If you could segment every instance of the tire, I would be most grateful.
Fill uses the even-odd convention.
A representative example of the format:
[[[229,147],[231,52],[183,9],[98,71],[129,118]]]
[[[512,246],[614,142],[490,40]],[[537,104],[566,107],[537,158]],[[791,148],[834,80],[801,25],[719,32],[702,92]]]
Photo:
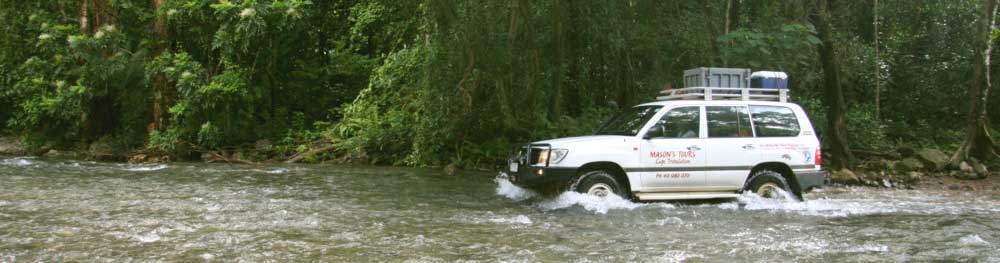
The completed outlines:
[[[769,170],[761,170],[754,174],[750,179],[745,190],[743,191],[749,191],[765,198],[782,198],[784,196],[777,192],[779,189],[789,194],[791,198],[797,201],[801,201],[790,187],[784,176],[777,172]]]
[[[621,184],[608,172],[598,170],[584,173],[579,178],[571,187],[570,189],[579,193],[594,195],[600,197],[605,197],[609,194],[613,194],[622,198],[626,198],[624,190],[621,188]]]

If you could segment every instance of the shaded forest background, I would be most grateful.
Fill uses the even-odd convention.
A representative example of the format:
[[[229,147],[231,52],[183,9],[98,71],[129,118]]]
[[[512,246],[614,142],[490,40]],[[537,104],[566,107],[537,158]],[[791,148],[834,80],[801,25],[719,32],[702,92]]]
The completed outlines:
[[[0,123],[7,134],[22,137],[29,150],[76,149],[116,159],[138,154],[185,160],[204,158],[207,151],[225,159],[254,160],[282,159],[313,151],[304,161],[335,160],[418,166],[492,167],[517,143],[563,136],[588,134],[613,112],[610,101],[625,107],[652,100],[660,89],[680,85],[684,69],[703,66],[738,67],[789,72],[794,101],[804,106],[824,138],[830,108],[824,101],[824,70],[820,56],[821,41],[814,16],[825,7],[834,62],[839,65],[849,149],[878,152],[904,145],[956,151],[964,140],[974,67],[983,9],[982,1],[898,0],[817,2],[754,0],[649,1],[548,0],[544,1],[374,0],[60,0],[32,1],[0,0]],[[1000,115],[1000,102],[985,107],[992,124]],[[997,92],[984,94],[990,102],[997,102]],[[994,66],[985,73],[996,77]]]

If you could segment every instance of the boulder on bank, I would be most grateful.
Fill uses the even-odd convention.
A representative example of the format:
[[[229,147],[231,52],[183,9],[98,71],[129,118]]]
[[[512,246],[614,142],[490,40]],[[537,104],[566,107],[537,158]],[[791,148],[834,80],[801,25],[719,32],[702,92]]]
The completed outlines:
[[[924,164],[916,158],[905,158],[894,165],[894,169],[901,172],[905,172],[918,171],[924,168]]]
[[[15,137],[0,137],[0,154],[19,155],[25,153],[24,148],[19,139]]]
[[[945,168],[949,163],[949,157],[943,152],[939,150],[935,149],[923,149],[916,153],[916,158],[923,163],[924,167],[931,171],[939,171]]]
[[[841,169],[840,171],[836,171],[831,173],[830,178],[833,183],[844,184],[856,184],[860,183],[860,178],[853,172],[847,169]]]
[[[899,145],[896,150],[901,156],[905,158],[908,157],[913,157],[916,153],[915,149],[912,146],[905,144],[901,145]]]

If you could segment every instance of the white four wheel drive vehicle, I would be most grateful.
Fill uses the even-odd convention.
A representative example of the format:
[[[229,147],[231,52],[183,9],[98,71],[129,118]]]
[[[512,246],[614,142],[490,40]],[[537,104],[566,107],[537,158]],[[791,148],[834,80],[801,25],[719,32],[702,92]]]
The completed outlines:
[[[809,119],[801,107],[787,101],[787,89],[721,88],[699,87],[665,91],[658,101],[643,104],[624,110],[608,121],[591,136],[563,138],[535,142],[518,148],[508,161],[507,179],[517,185],[537,190],[564,189],[601,196],[612,194],[635,200],[658,200],[732,198],[747,190],[766,197],[776,197],[780,190],[793,195],[800,200],[803,192],[825,183],[825,174],[821,169],[820,143]]]

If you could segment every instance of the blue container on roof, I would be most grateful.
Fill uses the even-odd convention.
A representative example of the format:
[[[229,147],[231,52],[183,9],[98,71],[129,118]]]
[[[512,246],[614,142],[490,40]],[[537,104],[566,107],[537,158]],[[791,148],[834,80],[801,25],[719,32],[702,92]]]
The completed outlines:
[[[787,74],[783,72],[771,71],[759,71],[757,72],[753,72],[750,77],[750,87],[753,88],[776,89],[788,89],[788,78]]]

